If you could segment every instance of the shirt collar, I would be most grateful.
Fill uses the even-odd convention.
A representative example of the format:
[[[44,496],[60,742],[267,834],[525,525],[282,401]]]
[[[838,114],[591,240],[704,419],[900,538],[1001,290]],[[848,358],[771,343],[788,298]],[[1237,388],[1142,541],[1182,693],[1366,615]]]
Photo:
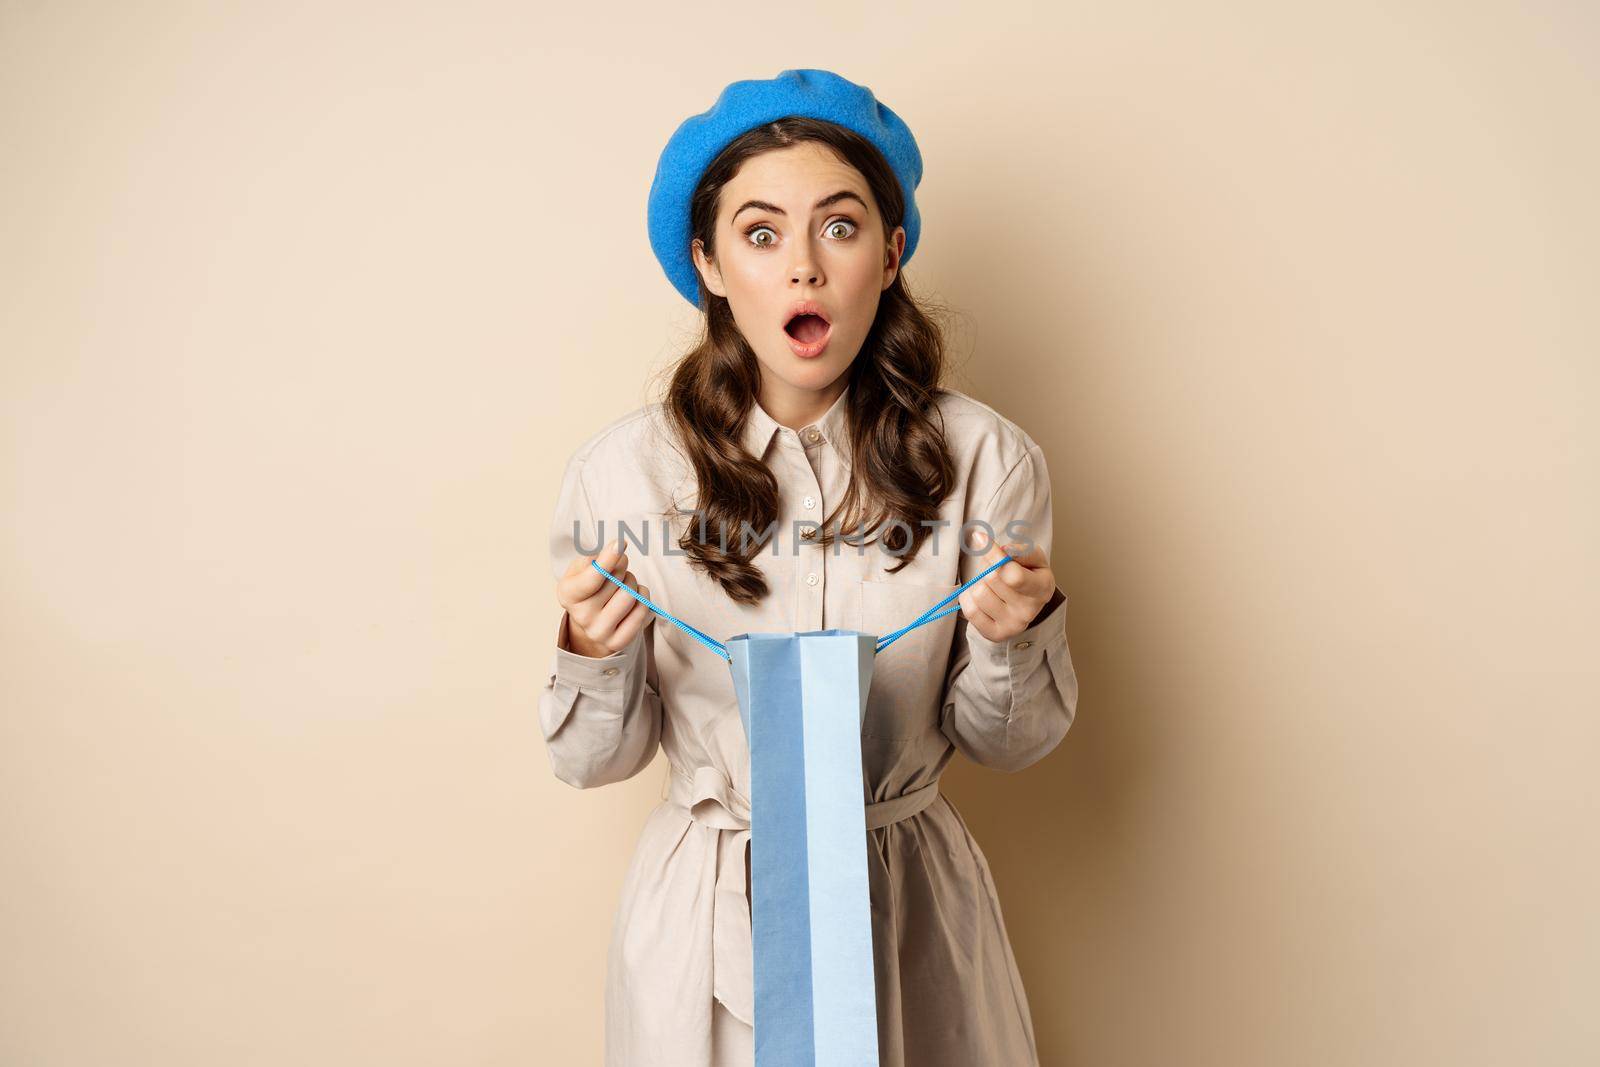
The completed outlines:
[[[810,436],[812,430],[820,434],[817,444],[829,444],[848,464],[849,446],[848,407],[850,388],[848,384],[845,389],[824,414],[818,419],[796,430],[781,425],[756,401],[752,402],[744,427],[741,441],[745,449],[759,459],[764,457],[774,437],[781,434],[788,437],[803,448],[813,443]]]

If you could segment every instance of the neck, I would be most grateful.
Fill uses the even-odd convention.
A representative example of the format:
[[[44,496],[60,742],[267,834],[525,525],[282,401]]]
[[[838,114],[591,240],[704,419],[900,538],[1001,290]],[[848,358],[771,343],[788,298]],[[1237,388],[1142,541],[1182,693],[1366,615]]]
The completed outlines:
[[[820,419],[847,388],[847,375],[841,374],[833,383],[820,390],[797,389],[784,383],[772,381],[764,377],[758,399],[762,407],[779,424],[792,429],[799,429]]]

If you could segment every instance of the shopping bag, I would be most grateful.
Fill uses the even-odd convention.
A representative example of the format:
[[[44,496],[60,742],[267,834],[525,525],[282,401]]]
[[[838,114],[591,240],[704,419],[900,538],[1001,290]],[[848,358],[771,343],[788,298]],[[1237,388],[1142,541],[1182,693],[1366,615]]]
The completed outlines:
[[[848,630],[833,629],[798,633],[738,634],[726,643],[751,760],[751,861],[755,1063],[760,1067],[827,1065],[874,1067],[878,1064],[876,1001],[867,865],[868,847],[860,738],[874,666],[875,636]]]
[[[618,588],[728,662],[751,755],[751,870],[755,1065],[763,1067],[878,1067],[877,1014],[867,869],[868,846],[861,738],[876,655],[911,630],[959,610],[958,595],[1012,558],[1007,554],[902,628],[882,637],[845,629],[737,635],[724,644],[654,604],[593,561],[590,565]]]

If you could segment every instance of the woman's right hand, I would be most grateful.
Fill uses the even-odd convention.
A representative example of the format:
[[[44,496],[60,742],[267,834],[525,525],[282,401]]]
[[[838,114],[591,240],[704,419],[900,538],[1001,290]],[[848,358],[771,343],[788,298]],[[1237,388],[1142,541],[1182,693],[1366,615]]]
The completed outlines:
[[[596,559],[601,566],[642,596],[648,596],[648,588],[636,584],[636,577],[627,569],[627,557],[620,539],[595,556],[577,558],[557,582],[557,600],[570,617],[568,632],[569,651],[593,658],[608,656],[627,647],[649,619],[652,611],[645,604],[625,594],[590,565]]]

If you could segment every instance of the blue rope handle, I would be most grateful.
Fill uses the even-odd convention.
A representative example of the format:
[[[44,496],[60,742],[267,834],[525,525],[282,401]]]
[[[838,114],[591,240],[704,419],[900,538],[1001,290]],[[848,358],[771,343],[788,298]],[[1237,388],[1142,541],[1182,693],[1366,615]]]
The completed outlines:
[[[933,606],[908,625],[877,640],[875,647],[875,654],[917,627],[930,623],[960,610],[959,603],[939,611],[956,598],[964,591],[1013,558],[1005,555]],[[591,560],[591,566],[606,579],[631,597],[688,634],[694,639],[730,663],[732,658],[725,645],[677,618],[631,588],[599,564],[597,560]]]
[[[591,566],[610,582],[639,602],[644,604],[652,611],[682,629],[693,638],[726,660],[731,663],[731,656],[724,645],[688,624],[681,621],[634,590],[598,564],[597,560],[591,560]]]
[[[875,647],[875,652],[880,652],[894,641],[917,627],[937,620],[961,609],[958,603],[942,611],[937,610],[954,600],[968,588],[1013,558],[1005,554],[1001,559],[990,566],[947,596],[911,623],[887,636],[880,638]]]

